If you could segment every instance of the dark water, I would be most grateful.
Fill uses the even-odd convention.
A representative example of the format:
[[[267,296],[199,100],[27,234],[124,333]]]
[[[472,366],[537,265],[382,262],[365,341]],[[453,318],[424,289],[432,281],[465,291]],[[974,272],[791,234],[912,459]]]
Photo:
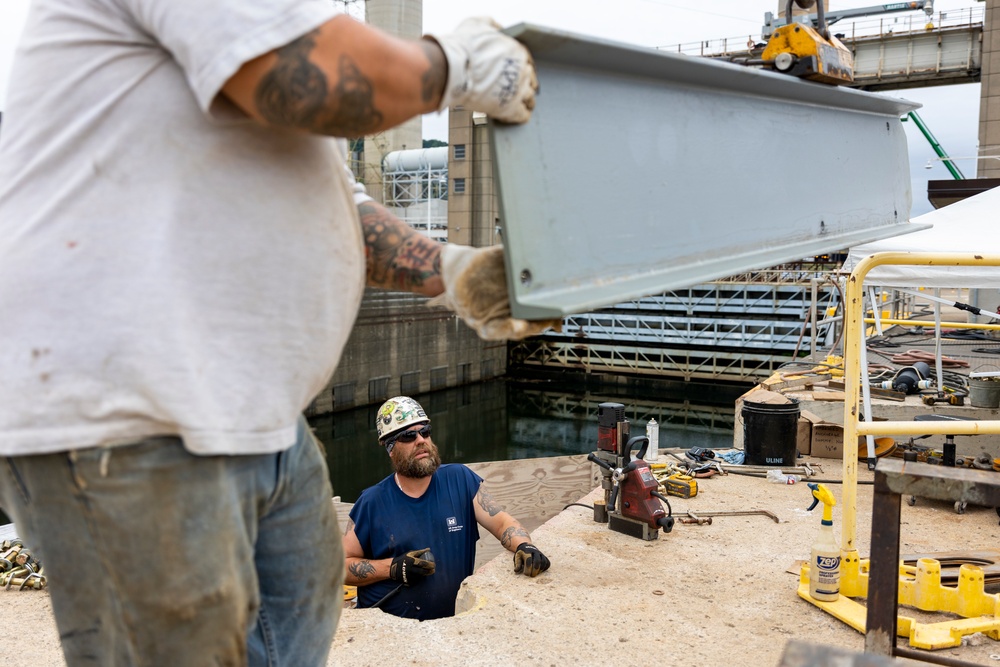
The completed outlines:
[[[650,417],[659,423],[659,448],[696,446],[722,449],[732,445],[734,400],[744,388],[725,388],[699,392],[698,404],[690,402],[682,392],[617,395],[613,392],[573,393],[497,380],[489,382],[414,396],[432,419],[434,441],[441,453],[442,461],[465,463],[582,454],[596,450],[598,404],[607,400],[624,404],[633,435],[644,434]],[[309,420],[325,446],[334,493],[346,502],[355,502],[360,492],[392,472],[388,454],[379,446],[374,425],[378,404]]]
[[[746,388],[693,386],[669,391],[663,390],[579,392],[536,384],[520,384],[503,379],[415,396],[427,412],[433,423],[433,438],[444,462],[466,463],[583,454],[596,450],[598,403],[611,401],[624,404],[633,435],[644,435],[648,420],[653,417],[659,423],[659,448],[696,446],[714,448],[732,446],[734,401]],[[333,490],[345,502],[355,502],[361,491],[391,473],[389,457],[378,444],[374,425],[378,404],[309,420],[325,447]],[[0,510],[0,525],[10,522]]]

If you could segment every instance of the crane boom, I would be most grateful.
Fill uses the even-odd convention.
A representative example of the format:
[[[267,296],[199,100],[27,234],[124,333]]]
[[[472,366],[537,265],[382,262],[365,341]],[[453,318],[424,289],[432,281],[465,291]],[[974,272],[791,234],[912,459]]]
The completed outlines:
[[[933,0],[912,0],[904,2],[895,2],[861,8],[848,9],[837,11],[828,11],[825,15],[827,26],[844,19],[907,11],[923,10],[929,18],[933,13]],[[784,17],[775,17],[772,12],[766,12],[765,17],[765,23],[762,29],[762,35],[766,40],[777,28],[788,24],[789,20]],[[810,14],[791,18],[792,22],[809,23],[815,27],[819,24],[818,14]]]

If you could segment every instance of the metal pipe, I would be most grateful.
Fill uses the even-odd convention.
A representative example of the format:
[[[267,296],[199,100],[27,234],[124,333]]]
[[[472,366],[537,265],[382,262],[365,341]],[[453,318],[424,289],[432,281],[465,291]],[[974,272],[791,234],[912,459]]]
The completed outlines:
[[[939,396],[943,395],[944,390],[943,379],[942,345],[941,337],[942,333],[941,316],[941,306],[940,299],[936,299],[934,304],[935,324],[935,368],[937,376],[937,390]],[[935,288],[935,296],[940,297],[940,288]]]
[[[818,281],[814,278],[810,278],[810,288],[811,304],[809,318],[810,316],[810,358],[815,358],[816,352],[817,322],[818,296]]]
[[[894,421],[862,422],[857,425],[857,435],[889,436],[897,435],[974,435],[1000,433],[1000,421],[990,420],[973,421],[957,420],[946,420],[942,421]]]
[[[977,304],[968,304],[946,299],[940,297],[940,288],[935,288],[935,296],[925,294],[921,294],[901,289],[896,290],[902,293],[934,301],[946,305],[966,310],[970,308],[978,309]],[[987,310],[982,312],[975,312],[972,314],[987,316],[996,319],[1000,319],[1000,313]]]
[[[863,417],[866,422],[873,422],[872,407],[869,382],[862,382],[863,413]],[[861,377],[865,378],[869,376],[869,372],[866,345],[866,331],[862,328],[859,332],[862,338],[860,346],[860,351]],[[866,452],[869,468],[876,461],[874,436],[866,435],[866,442],[867,447]],[[873,312],[875,311],[874,292],[872,291],[869,296],[873,306]]]
[[[965,180],[964,175],[958,167],[945,151],[918,114],[914,111],[910,111],[902,119],[910,118],[918,128],[929,143],[936,154],[940,157],[955,180]]]
[[[975,663],[945,656],[934,655],[925,651],[920,651],[898,646],[894,648],[893,655],[896,657],[901,657],[927,663],[943,665],[950,667],[979,667],[980,663]]]
[[[942,326],[949,328],[960,329],[978,329],[995,331],[1000,330],[1000,325],[972,323],[966,322],[941,322]],[[893,319],[886,319],[882,318],[882,324],[923,327],[931,327],[935,326],[934,321]],[[870,324],[874,323],[874,319],[870,318],[864,318],[863,323]]]

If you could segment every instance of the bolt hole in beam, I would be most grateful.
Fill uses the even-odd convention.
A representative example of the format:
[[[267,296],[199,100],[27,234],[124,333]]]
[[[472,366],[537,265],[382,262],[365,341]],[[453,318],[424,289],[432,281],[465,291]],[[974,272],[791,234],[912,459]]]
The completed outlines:
[[[899,117],[920,106],[905,100],[798,80],[793,77],[729,63],[663,52],[522,24],[506,30],[531,49],[541,85],[532,119],[525,125],[489,124],[513,315],[531,319],[556,317],[601,307],[640,296],[688,286],[923,228],[908,223],[911,195],[906,139]]]

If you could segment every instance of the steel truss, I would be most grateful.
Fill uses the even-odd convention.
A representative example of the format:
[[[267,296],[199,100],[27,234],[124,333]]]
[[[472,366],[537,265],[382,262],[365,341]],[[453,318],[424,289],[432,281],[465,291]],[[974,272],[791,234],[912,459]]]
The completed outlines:
[[[804,348],[814,350],[817,340],[824,341],[834,333],[831,328],[838,325],[837,319],[816,318],[815,313],[839,304],[839,294],[832,282],[822,284],[814,278],[808,282],[778,284],[715,282],[621,303],[604,310],[564,317],[562,333],[550,333],[512,345],[510,364],[563,370],[578,369],[590,372],[665,376],[691,381],[751,382],[765,378]]]

